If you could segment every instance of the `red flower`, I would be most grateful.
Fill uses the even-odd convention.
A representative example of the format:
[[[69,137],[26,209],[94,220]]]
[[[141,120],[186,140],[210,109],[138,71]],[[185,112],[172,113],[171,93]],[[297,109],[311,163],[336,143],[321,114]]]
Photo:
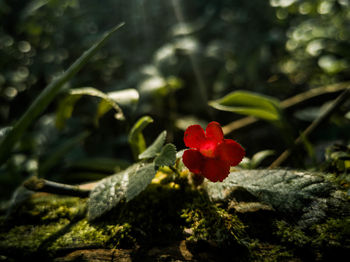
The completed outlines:
[[[223,131],[219,123],[215,122],[210,122],[207,127],[205,132],[200,125],[193,125],[188,127],[185,132],[184,137],[185,145],[191,149],[186,150],[183,155],[183,162],[188,169],[192,172],[203,176],[213,182],[222,181],[227,177],[230,172],[230,166],[235,166],[239,164],[245,155],[245,151],[240,144],[231,139],[224,139]]]

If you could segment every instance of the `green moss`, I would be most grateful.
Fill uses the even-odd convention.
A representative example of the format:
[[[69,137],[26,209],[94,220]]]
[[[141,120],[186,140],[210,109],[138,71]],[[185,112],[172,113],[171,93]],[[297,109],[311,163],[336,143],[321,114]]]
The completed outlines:
[[[197,241],[201,241],[201,240],[213,242],[220,246],[242,245],[241,239],[244,235],[244,226],[237,216],[230,214],[223,209],[218,207],[214,204],[211,203],[206,199],[198,197],[193,202],[188,204],[187,208],[183,209],[181,217],[185,219],[188,227],[187,231],[192,235],[187,240]]]
[[[341,219],[330,218],[325,221],[325,223],[314,225],[312,228],[316,236],[313,240],[313,245],[324,248],[341,247],[350,249],[350,217],[346,217]]]
[[[63,218],[70,220],[76,219],[85,215],[86,209],[86,199],[75,197],[70,197],[53,195],[43,194],[39,194],[33,196],[18,209],[11,217],[11,222],[18,224],[22,224],[31,223],[35,224],[46,223],[50,223],[59,220]]]
[[[297,226],[288,224],[284,221],[277,222],[277,229],[276,235],[280,237],[282,243],[286,245],[296,253],[300,254],[304,257],[320,260],[327,260],[330,258],[334,259],[341,256],[341,254],[347,254],[350,250],[350,217],[345,217],[340,219],[336,218],[328,218],[324,223],[316,224],[310,228],[302,230]]]
[[[287,248],[283,246],[274,244],[265,243],[261,243],[261,242],[257,240],[250,242],[249,246],[251,253],[251,261],[262,262],[288,261],[299,261],[295,258],[294,254],[287,250]]]
[[[69,224],[69,220],[65,219],[61,219],[55,223],[51,223],[46,225],[24,225],[16,226],[12,228],[7,232],[2,232],[0,235],[0,250],[4,251],[8,254],[16,254],[16,252],[20,251],[20,255],[24,257],[29,254],[37,252],[44,243],[47,240],[53,235],[57,233]]]
[[[117,225],[98,224],[98,225],[89,223],[86,219],[84,219],[73,225],[67,233],[61,236],[55,241],[52,244],[47,250],[52,251],[63,249],[67,247],[72,248],[74,247],[79,248],[99,247],[110,248],[118,247],[124,242],[132,242],[134,241],[130,235],[129,235],[131,227],[127,223],[122,225],[116,224]]]
[[[276,225],[278,229],[276,233],[277,236],[281,238],[282,243],[295,246],[298,247],[305,247],[303,246],[308,245],[312,242],[311,241],[310,237],[305,234],[298,226],[292,226],[287,223],[288,222],[282,221],[278,221],[277,220]]]

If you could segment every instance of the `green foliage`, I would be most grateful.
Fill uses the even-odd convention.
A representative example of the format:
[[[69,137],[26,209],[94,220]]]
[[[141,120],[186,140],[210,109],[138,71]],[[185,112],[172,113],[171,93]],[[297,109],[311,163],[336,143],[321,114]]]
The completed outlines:
[[[66,82],[67,83],[89,60],[102,46],[111,36],[114,32],[120,28],[124,24],[120,24],[108,32],[104,34],[102,38],[98,41],[89,49],[80,56],[63,74],[58,77],[53,81],[45,88],[22,116],[15,124],[10,131],[1,142],[0,147],[0,166],[9,156],[9,152],[11,152],[13,147],[27,129],[32,122],[37,118],[39,114],[43,112],[56,96]]]
[[[240,114],[253,116],[267,121],[276,122],[282,122],[282,110],[277,99],[259,94],[245,91],[235,91],[217,100],[209,102],[209,105],[219,110],[232,112]]]
[[[268,157],[273,155],[276,153],[272,150],[262,150],[264,151],[260,151],[254,154],[250,160],[248,157],[245,157],[239,165],[241,167],[249,169],[255,169],[259,167],[262,161],[263,161]]]
[[[148,116],[143,116],[145,117],[140,118],[134,125],[129,133],[128,137],[128,141],[130,145],[135,159],[137,160],[139,155],[146,149],[146,143],[144,137],[142,133],[143,129],[148,125],[153,122],[152,118]]]
[[[94,188],[90,194],[88,210],[88,216],[89,220],[93,220],[101,216],[116,206],[122,201],[126,201],[127,202],[131,200],[146,188],[150,183],[154,177],[156,172],[153,163],[148,164],[140,163],[136,163],[125,170],[119,173],[101,180]]]
[[[166,138],[167,132],[165,131],[163,131],[149,147],[143,152],[139,155],[139,159],[147,159],[156,157],[162,149],[163,146]]]
[[[72,114],[75,105],[78,100],[84,95],[101,98],[101,102],[100,102],[96,113],[95,122],[96,126],[98,123],[98,119],[106,113],[112,108],[116,111],[115,118],[120,120],[124,120],[125,118],[122,110],[116,102],[110,97],[106,94],[94,88],[90,87],[83,87],[81,88],[71,89],[67,91],[67,95],[64,99],[60,101],[59,106],[56,112],[56,126],[60,129],[64,128],[66,120],[70,118]],[[117,94],[114,95],[117,96]]]
[[[156,167],[167,166],[172,166],[175,164],[176,158],[176,147],[172,144],[169,143],[164,146],[158,156],[155,158],[154,163]]]

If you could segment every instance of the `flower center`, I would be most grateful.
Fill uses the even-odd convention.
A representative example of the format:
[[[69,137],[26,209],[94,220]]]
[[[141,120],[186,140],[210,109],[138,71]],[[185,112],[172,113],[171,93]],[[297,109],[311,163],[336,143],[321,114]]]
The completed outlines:
[[[210,158],[214,158],[215,156],[215,150],[217,143],[215,141],[211,140],[207,140],[201,144],[199,149],[201,154],[205,156]]]

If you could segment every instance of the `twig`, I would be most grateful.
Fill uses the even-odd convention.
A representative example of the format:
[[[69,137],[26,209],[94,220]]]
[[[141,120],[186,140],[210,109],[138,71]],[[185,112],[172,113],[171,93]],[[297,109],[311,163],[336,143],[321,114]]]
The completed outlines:
[[[91,191],[90,189],[85,189],[81,188],[78,186],[74,186],[55,182],[47,180],[33,176],[34,177],[32,177],[25,181],[23,185],[28,189],[33,191],[44,192],[62,195],[65,195],[81,197],[88,197]]]
[[[296,95],[281,102],[280,104],[283,109],[287,109],[312,98],[322,95],[330,93],[334,93],[342,91],[347,88],[350,84],[350,82],[344,82],[340,83],[324,86],[317,88],[312,89],[302,93]],[[259,119],[249,116],[232,122],[222,127],[224,134],[226,135],[234,131],[239,129],[250,125],[260,120]]]
[[[294,143],[293,147],[284,151],[269,167],[269,169],[275,168],[279,166],[288,158],[291,153],[303,140],[305,138],[311,134],[320,124],[326,121],[335,111],[337,109],[344,103],[349,96],[350,94],[350,87],[349,87],[343,91],[334,101],[328,109],[320,116],[311,123],[294,142]]]

